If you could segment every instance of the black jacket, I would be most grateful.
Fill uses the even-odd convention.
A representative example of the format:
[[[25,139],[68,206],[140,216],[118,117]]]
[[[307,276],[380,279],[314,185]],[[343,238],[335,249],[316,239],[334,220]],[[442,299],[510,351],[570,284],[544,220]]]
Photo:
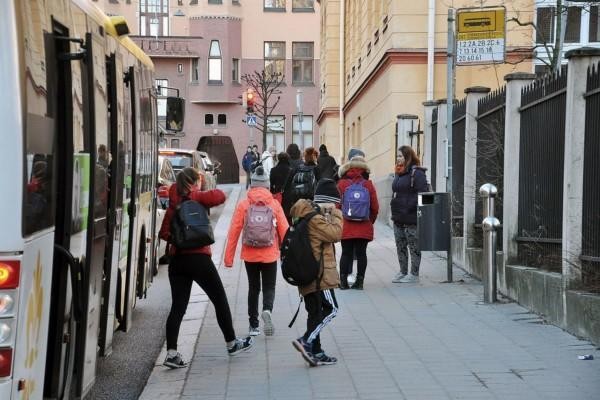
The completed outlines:
[[[286,182],[290,173],[291,173],[292,169],[288,161],[280,161],[275,167],[271,169],[270,174],[270,191],[274,194],[279,192],[283,192]]]
[[[405,172],[396,175],[392,184],[393,196],[390,204],[392,217],[393,222],[398,225],[416,225],[417,221],[417,213],[418,193],[429,191],[425,172],[426,168],[411,166]]]
[[[299,170],[301,168],[306,166],[314,168],[315,182],[319,182],[320,176],[319,171],[314,163],[305,164],[302,160],[297,166],[293,167],[286,181],[284,188],[282,202],[282,207],[287,218],[291,224],[290,211],[291,208],[299,199],[294,192],[293,187],[293,180],[294,176]]]
[[[338,176],[337,175],[337,164],[334,158],[329,155],[327,151],[321,151],[317,161],[317,169],[319,170],[319,174],[321,178],[327,178],[337,180]]]

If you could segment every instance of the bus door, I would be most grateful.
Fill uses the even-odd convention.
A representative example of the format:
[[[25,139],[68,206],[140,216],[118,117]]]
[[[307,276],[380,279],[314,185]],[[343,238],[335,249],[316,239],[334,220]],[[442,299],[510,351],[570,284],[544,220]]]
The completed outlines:
[[[123,235],[127,236],[126,251],[126,262],[120,262],[119,277],[120,288],[119,293],[122,305],[120,319],[119,329],[125,331],[130,329],[132,322],[132,312],[136,302],[135,292],[137,275],[138,251],[138,245],[137,223],[139,211],[139,164],[140,154],[139,145],[137,100],[138,72],[134,66],[130,66],[126,73],[125,81],[128,89],[124,91],[124,98],[130,100],[125,103],[124,115],[125,119],[126,161],[126,177],[124,195],[124,210],[127,214],[123,219]]]
[[[86,112],[83,105],[82,64],[81,60],[85,55],[82,39],[69,39],[70,30],[53,20],[53,32],[45,34],[45,41],[48,115],[53,116],[56,135],[54,165],[56,198],[53,209],[55,230],[54,241],[54,253],[48,331],[46,365],[44,384],[44,398],[59,399],[71,397],[77,337],[77,321],[81,320],[82,301],[81,292],[81,266],[86,260],[89,204],[90,146],[84,135],[84,120]],[[74,53],[71,47],[76,48],[78,43],[81,47]],[[37,165],[34,155],[33,166]]]
[[[115,327],[115,316],[117,283],[121,250],[121,238],[123,214],[123,198],[125,159],[125,147],[123,127],[123,84],[122,63],[120,55],[113,53],[106,60],[107,82],[108,92],[109,130],[110,158],[109,169],[108,228],[104,269],[103,296],[100,329],[99,345],[101,355],[106,356],[112,352],[112,340]]]
[[[109,159],[108,126],[106,61],[104,47],[103,29],[88,17],[87,24],[91,33],[86,33],[87,54],[85,68],[85,86],[84,103],[87,107],[88,113],[85,126],[85,132],[91,147],[89,205],[90,211],[88,217],[87,255],[83,269],[83,307],[82,322],[79,326],[79,330],[76,360],[76,367],[78,372],[77,395],[84,397],[95,381],[98,342],[103,282],[105,248],[107,236],[107,226]]]

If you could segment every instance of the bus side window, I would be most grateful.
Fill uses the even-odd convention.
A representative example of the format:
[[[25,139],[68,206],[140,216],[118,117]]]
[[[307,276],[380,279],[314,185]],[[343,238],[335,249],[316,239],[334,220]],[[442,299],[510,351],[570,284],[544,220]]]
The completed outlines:
[[[54,221],[53,170],[53,123],[51,119],[32,114],[28,114],[26,145],[26,156],[27,162],[24,199],[23,210],[23,234],[26,236],[53,225]]]

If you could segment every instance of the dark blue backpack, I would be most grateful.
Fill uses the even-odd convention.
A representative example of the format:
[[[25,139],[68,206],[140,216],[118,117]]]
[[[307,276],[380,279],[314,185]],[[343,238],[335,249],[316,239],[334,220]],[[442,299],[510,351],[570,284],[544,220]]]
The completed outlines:
[[[187,199],[178,205],[172,220],[170,228],[171,238],[171,242],[177,249],[189,249],[207,246],[215,243],[213,231],[206,208],[196,201]]]
[[[362,184],[363,180],[353,183],[347,187],[342,196],[342,213],[344,219],[354,221],[364,221],[369,220],[370,212],[370,191]]]

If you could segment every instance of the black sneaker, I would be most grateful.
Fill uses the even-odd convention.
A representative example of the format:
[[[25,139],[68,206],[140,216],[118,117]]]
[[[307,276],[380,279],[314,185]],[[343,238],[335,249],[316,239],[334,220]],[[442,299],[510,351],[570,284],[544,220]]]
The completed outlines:
[[[247,336],[247,337],[243,339],[239,339],[239,338],[235,340],[235,344],[230,348],[227,349],[229,356],[234,356],[242,352],[249,350],[253,345],[253,339],[251,336]]]
[[[332,365],[337,363],[337,358],[328,356],[323,352],[318,353],[313,355],[313,359],[316,360],[317,365]]]
[[[168,355],[163,363],[166,366],[173,369],[182,368],[184,368],[188,366],[187,362],[183,360],[182,356],[179,352],[175,355],[170,357]]]
[[[301,337],[291,342],[295,349],[300,352],[304,360],[311,366],[318,366],[317,362],[314,358],[312,352],[312,345],[306,342],[304,338]]]

